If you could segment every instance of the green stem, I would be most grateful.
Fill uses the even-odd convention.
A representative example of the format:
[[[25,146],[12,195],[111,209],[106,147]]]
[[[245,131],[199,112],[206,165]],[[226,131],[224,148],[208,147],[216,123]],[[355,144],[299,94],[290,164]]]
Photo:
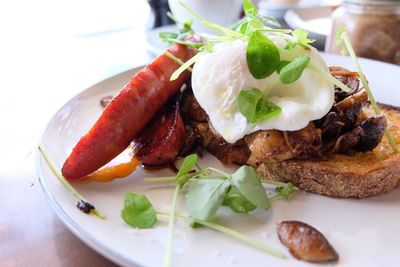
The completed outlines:
[[[209,28],[223,33],[229,36],[234,37],[243,37],[244,35],[242,34],[222,26],[205,20],[199,15],[185,4],[184,2],[180,1],[179,0],[180,5],[194,17],[198,20],[205,26]]]
[[[211,37],[207,38],[207,42],[211,43],[216,42],[230,42],[238,39],[239,38],[235,38],[227,36],[220,36],[218,37]]]
[[[182,41],[177,39],[169,38],[165,38],[165,40],[173,43],[177,43],[182,45],[191,47],[197,50],[198,52],[198,48],[199,48],[205,44],[199,43],[194,43]]]
[[[281,187],[287,186],[288,184],[283,182],[275,181],[276,180],[264,179],[263,177],[262,182],[264,184],[269,184]],[[293,189],[298,190],[298,187],[294,186],[293,185]]]
[[[344,31],[341,36],[348,51],[350,55],[350,56],[355,64],[360,78],[364,87],[364,88],[367,92],[369,97],[369,99],[374,110],[377,115],[381,114],[381,112],[374,96],[367,80],[361,68],[361,66],[359,62],[350,40],[346,31]],[[385,128],[385,134],[388,139],[390,145],[395,153],[398,153],[398,149],[393,136],[389,130]]]
[[[282,199],[282,197],[278,194],[277,194],[273,196],[269,198],[269,199],[271,203],[278,200]]]
[[[181,65],[181,66],[185,64],[184,62],[175,56],[167,50],[167,51],[164,52],[165,55],[169,57],[169,58],[173,60],[177,63]],[[190,70],[188,71],[192,72],[192,68],[190,67],[188,67],[187,70]]]
[[[280,251],[274,248],[267,246],[258,240],[252,239],[243,234],[218,224],[206,221],[201,220],[193,219],[188,216],[178,212],[175,212],[176,216],[183,219],[196,222],[209,228],[223,233],[240,240],[241,241],[272,255],[281,258],[286,258],[286,255]],[[170,215],[170,212],[162,211],[155,211],[161,215]]]
[[[172,208],[171,206],[172,211],[173,212],[169,213],[169,217],[168,234],[167,241],[166,254],[164,260],[164,266],[166,267],[170,267],[171,265],[172,252],[173,240],[173,231],[175,219],[177,201],[180,188],[180,187],[181,186],[177,185],[174,192],[172,203]]]
[[[187,69],[191,68],[190,66],[194,64],[199,58],[201,54],[202,53],[197,53],[197,54],[188,60],[175,71],[171,76],[170,81],[176,80],[180,75],[182,73]]]
[[[180,23],[171,12],[168,11],[166,14],[169,18],[177,24],[181,24]]]
[[[276,86],[280,79],[279,74],[268,86],[266,90],[263,92],[263,96],[266,97],[268,96],[272,89]]]
[[[172,176],[168,177],[159,177],[149,178],[145,178],[144,177],[143,182],[153,183],[170,182],[174,182],[175,176]]]
[[[89,203],[85,197],[83,196],[69,183],[58,169],[53,161],[50,156],[44,144],[40,143],[38,146],[38,148],[48,165],[53,173],[61,183],[72,195],[75,199],[84,201]],[[103,213],[96,209],[92,209],[90,213],[102,219],[106,219],[106,217]]]
[[[195,165],[198,169],[200,172],[204,170],[203,169],[197,161],[195,164]]]
[[[350,92],[351,90],[344,84],[322,69],[310,63],[309,66],[309,68],[319,73],[324,78],[328,81],[339,87],[341,89],[346,92]]]
[[[290,33],[293,31],[289,29],[257,29],[256,31],[266,32],[273,33]]]

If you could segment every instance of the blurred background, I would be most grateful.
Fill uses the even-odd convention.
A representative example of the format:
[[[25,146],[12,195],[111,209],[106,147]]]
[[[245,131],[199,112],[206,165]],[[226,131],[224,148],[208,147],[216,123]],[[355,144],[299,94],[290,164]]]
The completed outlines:
[[[85,266],[89,261],[96,266],[107,266],[111,264],[75,238],[60,222],[49,208],[37,183],[34,165],[36,145],[47,122],[55,111],[73,96],[93,84],[121,72],[147,63],[164,49],[165,45],[157,39],[160,31],[176,31],[178,27],[165,15],[171,6],[178,19],[185,18],[174,0],[105,0],[66,1],[54,0],[14,0],[0,2],[0,88],[1,92],[0,117],[1,122],[0,155],[0,266],[20,266],[30,264],[38,266]],[[361,0],[267,0],[254,1],[262,14],[275,16],[284,27],[305,29],[316,39],[315,46],[322,51],[339,53],[332,37],[340,25],[347,25],[354,47],[359,55],[385,61],[394,64],[400,64],[400,1]],[[241,16],[240,0],[185,0],[191,6],[207,19],[218,22],[227,26]],[[198,25],[194,25],[200,33],[204,30]]]

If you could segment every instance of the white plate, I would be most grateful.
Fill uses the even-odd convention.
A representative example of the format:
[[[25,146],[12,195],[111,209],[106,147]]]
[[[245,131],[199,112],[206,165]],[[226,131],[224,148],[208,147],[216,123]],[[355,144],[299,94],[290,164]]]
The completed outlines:
[[[383,196],[360,200],[331,198],[302,192],[296,194],[289,202],[278,201],[269,212],[257,210],[250,216],[233,214],[224,210],[219,216],[222,223],[289,254],[286,249],[279,241],[275,232],[276,225],[283,220],[299,220],[311,224],[322,232],[336,249],[340,256],[340,262],[334,266],[396,266],[400,260],[399,208],[400,190],[396,190]],[[108,216],[107,220],[102,221],[96,217],[85,215],[75,207],[75,201],[52,174],[41,156],[37,157],[37,169],[45,195],[54,211],[73,233],[94,249],[119,264],[126,265],[161,266],[164,256],[167,232],[167,223],[159,222],[153,229],[139,230],[133,229],[124,223],[120,217],[125,192],[145,193],[157,208],[165,209],[169,207],[173,189],[167,185],[150,185],[142,182],[142,177],[151,176],[171,175],[171,171],[165,170],[149,173],[139,169],[128,178],[105,184],[77,184],[76,188]],[[192,230],[186,222],[178,221],[174,235],[173,266],[316,266],[298,261],[291,257],[285,260],[278,259],[224,235],[205,228]],[[138,69],[123,73],[92,86],[69,101],[51,119],[45,131],[42,139],[59,168],[77,140],[86,132],[102,111],[98,101],[104,96],[115,94]],[[360,60],[379,101],[400,106],[400,97],[397,86],[400,82],[400,68],[389,64],[368,60]],[[347,57],[324,55],[330,65],[339,65],[353,69],[353,65]],[[201,165],[221,166],[217,160],[208,154]],[[181,204],[179,209],[184,210]]]

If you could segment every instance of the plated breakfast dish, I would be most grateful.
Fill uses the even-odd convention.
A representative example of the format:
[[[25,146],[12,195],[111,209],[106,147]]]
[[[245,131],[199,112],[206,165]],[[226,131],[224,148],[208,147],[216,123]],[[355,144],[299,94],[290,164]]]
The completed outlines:
[[[176,167],[176,173],[171,176],[144,179],[150,183],[167,183],[175,189],[172,195],[171,207],[167,210],[160,210],[144,195],[126,191],[124,206],[120,215],[127,225],[142,229],[158,227],[158,216],[168,216],[168,231],[164,266],[171,266],[172,261],[174,223],[177,218],[188,221],[193,228],[207,227],[231,236],[249,245],[279,258],[286,258],[285,253],[217,223],[218,214],[226,207],[234,214],[246,214],[269,209],[276,200],[286,200],[299,189],[328,196],[362,198],[383,194],[398,186],[400,174],[397,147],[400,142],[400,134],[397,124],[400,118],[396,107],[377,103],[344,31],[337,37],[354,61],[355,71],[336,65],[328,66],[321,54],[311,46],[312,42],[305,31],[270,28],[276,22],[271,18],[260,16],[249,1],[243,1],[246,17],[229,29],[203,20],[187,7],[188,11],[205,25],[219,32],[220,36],[210,37],[197,36],[190,28],[190,21],[183,23],[180,33],[163,33],[161,37],[172,45],[165,52],[136,74],[120,92],[110,99],[99,99],[105,107],[100,116],[86,134],[82,136],[66,159],[60,172],[42,145],[41,149],[56,175],[78,200],[77,207],[84,212],[104,217],[94,202],[89,202],[72,187],[68,182],[97,181],[110,181],[134,174],[140,164],[148,168]],[[288,247],[292,256],[300,260],[314,262],[337,261],[340,255],[322,233],[308,224],[294,220],[280,221],[277,231],[281,243]],[[211,166],[203,166],[200,158],[206,151],[215,156],[215,160],[236,170],[231,172]],[[123,152],[132,156],[128,163],[114,165],[108,163]],[[185,195],[186,213],[178,212],[179,194]]]

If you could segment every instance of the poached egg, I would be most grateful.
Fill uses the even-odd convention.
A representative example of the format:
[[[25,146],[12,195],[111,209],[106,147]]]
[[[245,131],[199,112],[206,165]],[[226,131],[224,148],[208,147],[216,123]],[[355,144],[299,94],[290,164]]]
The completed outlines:
[[[248,134],[261,130],[269,130],[274,129],[282,131],[292,131],[299,130],[307,126],[310,121],[322,118],[331,108],[334,102],[334,86],[315,71],[307,67],[300,78],[292,84],[284,84],[280,82],[278,74],[275,72],[268,77],[261,79],[254,78],[250,72],[246,59],[247,42],[242,40],[237,41],[220,43],[214,46],[213,52],[201,55],[194,65],[192,73],[192,86],[193,92],[198,102],[208,115],[213,128],[229,143],[234,143]],[[268,95],[268,100],[279,106],[282,110],[279,115],[271,119],[251,124],[240,112],[236,101],[239,93],[242,89],[257,88],[263,93],[271,83],[276,83]],[[281,60],[292,60],[301,55],[308,55],[311,59],[310,63],[329,73],[328,67],[319,53],[315,48],[306,49],[298,45],[289,52],[281,48],[280,55]],[[281,35],[267,36],[280,48],[286,47],[287,40]]]

